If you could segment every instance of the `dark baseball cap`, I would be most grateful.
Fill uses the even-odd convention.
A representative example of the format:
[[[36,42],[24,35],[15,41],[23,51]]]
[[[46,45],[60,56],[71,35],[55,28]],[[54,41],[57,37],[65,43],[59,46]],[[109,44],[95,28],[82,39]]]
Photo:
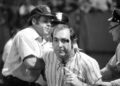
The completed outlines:
[[[30,18],[37,15],[43,16],[54,17],[54,16],[51,12],[50,8],[46,5],[40,5],[36,7],[31,11],[30,16]]]
[[[113,10],[112,17],[108,19],[108,21],[113,22],[115,22],[120,23],[120,9],[116,8]]]
[[[54,15],[54,17],[51,21],[52,24],[68,24],[69,23],[69,19],[67,15],[64,13],[60,12],[56,12],[52,14]]]
[[[116,8],[113,10],[112,17],[107,20],[110,22],[115,22],[119,24],[116,24],[116,25],[109,28],[109,29],[113,29],[118,26],[120,25],[120,9],[118,8]]]

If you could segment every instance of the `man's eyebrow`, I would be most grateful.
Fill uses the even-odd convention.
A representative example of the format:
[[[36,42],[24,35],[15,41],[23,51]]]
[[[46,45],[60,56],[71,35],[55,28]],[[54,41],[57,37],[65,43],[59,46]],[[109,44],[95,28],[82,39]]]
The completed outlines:
[[[52,39],[57,39],[62,41],[66,41],[69,42],[69,39],[65,38],[59,38],[55,37]]]
[[[62,39],[65,40],[70,40],[66,38],[61,38],[62,41]]]
[[[68,42],[69,42],[69,39],[65,38],[61,38],[61,40]]]

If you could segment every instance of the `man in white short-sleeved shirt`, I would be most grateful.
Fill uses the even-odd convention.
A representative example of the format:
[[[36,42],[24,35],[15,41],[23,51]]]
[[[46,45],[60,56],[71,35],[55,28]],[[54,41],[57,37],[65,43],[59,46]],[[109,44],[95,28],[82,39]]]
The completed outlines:
[[[46,41],[47,37],[49,36],[49,32],[51,28],[51,24],[50,22],[53,15],[52,15],[49,7],[45,5],[41,5],[32,10],[29,20],[29,24],[31,25],[22,30],[17,33],[13,39],[13,43],[9,54],[6,60],[3,68],[2,73],[5,77],[5,86],[36,86],[36,84],[34,83],[38,78],[41,73],[42,72],[43,72],[45,66],[44,62],[41,58],[43,54],[44,50],[44,46],[47,45],[48,47],[49,48],[51,44]]]

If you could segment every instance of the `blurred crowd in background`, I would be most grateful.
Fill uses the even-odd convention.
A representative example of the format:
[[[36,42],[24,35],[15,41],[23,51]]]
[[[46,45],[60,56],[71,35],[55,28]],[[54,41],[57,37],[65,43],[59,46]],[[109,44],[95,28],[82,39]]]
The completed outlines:
[[[29,13],[34,7],[35,6],[41,4],[47,4],[51,8],[53,12],[56,11],[61,11],[68,14],[70,17],[70,14],[76,14],[75,20],[73,21],[79,21],[79,16],[81,11],[85,13],[95,12],[96,11],[100,11],[102,12],[112,10],[116,4],[116,3],[120,3],[120,1],[118,0],[14,0],[10,1],[6,0],[0,0],[0,25],[6,24],[9,28],[10,30],[16,28],[22,28],[24,25],[26,21],[27,17]]]
[[[20,29],[24,27],[27,21],[28,15],[29,17],[29,13],[34,7],[35,6],[41,4],[46,4],[50,7],[53,12],[56,11],[61,11],[65,13],[67,13],[70,18],[70,22],[71,26],[73,26],[76,30],[77,31],[79,32],[79,28],[80,28],[79,26],[81,21],[82,21],[83,16],[88,13],[101,12],[109,11],[113,10],[113,9],[116,5],[116,3],[120,3],[120,1],[118,0],[11,0],[13,1],[7,0],[0,0],[0,26],[4,27],[5,24],[5,28],[7,27],[9,31],[8,32],[12,31],[12,29],[20,28],[18,29]],[[79,36],[79,33],[78,34]]]

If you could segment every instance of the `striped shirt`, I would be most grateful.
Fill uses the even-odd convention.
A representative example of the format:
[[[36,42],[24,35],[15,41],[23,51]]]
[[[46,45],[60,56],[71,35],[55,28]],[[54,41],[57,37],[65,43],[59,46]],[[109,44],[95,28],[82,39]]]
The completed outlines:
[[[78,79],[80,79],[81,84],[79,85],[82,86],[89,86],[95,84],[100,78],[101,80],[101,75],[99,66],[96,60],[92,58],[84,53],[80,52],[76,52],[74,56],[69,61],[66,65],[65,67],[66,67],[72,72],[77,75]],[[47,82],[48,86],[60,86],[61,83],[62,85],[62,78],[61,80],[62,75],[60,74],[60,70],[61,71],[63,66],[62,65],[58,59],[57,58],[56,53],[55,55],[54,51],[50,51],[52,52],[49,52],[45,55],[43,59],[44,59],[46,65],[46,69],[45,73],[46,73]]]

